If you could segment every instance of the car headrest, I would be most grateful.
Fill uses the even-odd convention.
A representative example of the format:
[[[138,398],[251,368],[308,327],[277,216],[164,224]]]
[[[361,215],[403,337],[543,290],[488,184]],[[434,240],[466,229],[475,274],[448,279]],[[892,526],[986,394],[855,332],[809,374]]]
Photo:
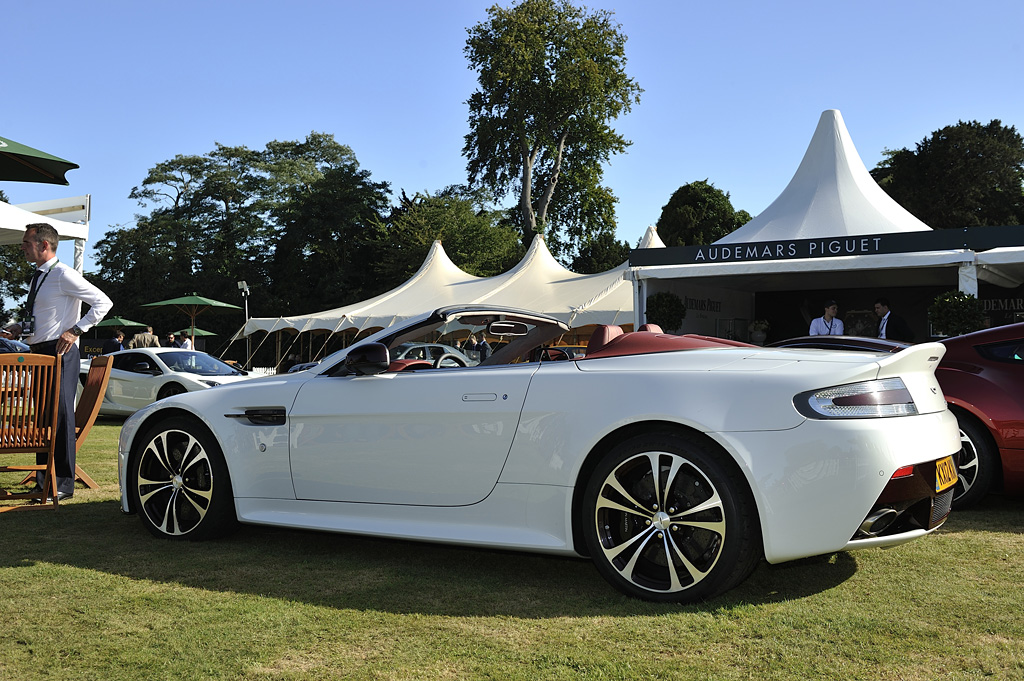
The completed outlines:
[[[642,332],[649,332],[658,334],[662,334],[664,333],[660,325],[651,323],[645,323],[638,328],[637,331]]]
[[[591,336],[587,346],[586,355],[596,352],[613,339],[624,334],[621,327],[614,325],[599,325],[595,330]]]

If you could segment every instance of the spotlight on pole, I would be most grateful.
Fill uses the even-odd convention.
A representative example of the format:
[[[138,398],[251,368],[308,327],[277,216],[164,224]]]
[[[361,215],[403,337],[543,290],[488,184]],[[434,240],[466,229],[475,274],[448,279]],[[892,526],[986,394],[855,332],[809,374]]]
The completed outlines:
[[[244,306],[245,322],[247,323],[249,319],[248,302],[250,291],[249,287],[246,281],[238,281],[237,286],[243,298]],[[248,335],[246,337],[246,358],[243,367],[247,370],[251,368],[249,365],[250,361],[250,339]]]

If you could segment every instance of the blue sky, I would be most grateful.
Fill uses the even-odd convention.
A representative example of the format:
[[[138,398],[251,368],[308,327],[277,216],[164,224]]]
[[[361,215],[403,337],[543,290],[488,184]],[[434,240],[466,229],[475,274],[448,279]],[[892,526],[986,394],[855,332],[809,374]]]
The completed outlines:
[[[466,0],[352,2],[104,1],[92,3],[53,0],[45,3],[9,3],[4,12],[4,106],[0,115],[0,134],[75,162],[82,167],[68,173],[69,187],[0,182],[13,204],[92,193],[92,243],[111,226],[130,222],[140,209],[127,195],[152,166],[177,154],[206,154],[217,143],[261,148],[271,140],[298,140],[313,130],[330,133],[353,149],[362,167],[399,192],[433,191],[467,179],[461,149],[467,129],[467,99],[476,83],[463,54],[467,28],[485,19],[489,2]],[[783,190],[797,167],[823,110],[838,108],[868,169],[881,161],[883,149],[909,147],[941,127],[963,120],[999,120],[1024,132],[1024,3],[1019,0],[888,0],[763,2],[663,0],[590,0],[587,7],[613,10],[627,40],[628,71],[645,90],[639,105],[615,125],[634,144],[607,167],[605,179],[617,196],[618,237],[635,244],[678,186],[704,178],[730,194],[734,207],[758,214]]]

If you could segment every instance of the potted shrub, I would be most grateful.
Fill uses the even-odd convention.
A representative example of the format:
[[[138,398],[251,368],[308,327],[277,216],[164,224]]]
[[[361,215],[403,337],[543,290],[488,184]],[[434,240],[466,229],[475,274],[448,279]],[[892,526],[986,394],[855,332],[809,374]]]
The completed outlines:
[[[758,345],[763,345],[767,337],[767,332],[771,326],[767,320],[761,319],[759,320],[755,320],[749,324],[748,329],[751,335],[752,342]]]
[[[979,300],[972,295],[958,291],[952,291],[938,295],[928,309],[928,317],[933,331],[936,335],[957,336],[979,330],[985,327],[985,318]]]
[[[686,314],[687,310],[683,302],[679,296],[671,292],[658,292],[647,297],[646,304],[646,321],[658,325],[667,332],[678,330]]]

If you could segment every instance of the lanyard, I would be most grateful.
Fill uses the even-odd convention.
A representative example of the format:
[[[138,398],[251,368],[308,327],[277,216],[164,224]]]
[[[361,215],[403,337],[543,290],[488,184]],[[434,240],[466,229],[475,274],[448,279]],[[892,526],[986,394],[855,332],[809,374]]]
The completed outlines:
[[[35,299],[44,282],[59,261],[55,261],[40,278],[33,276],[33,283],[30,287],[30,291],[28,296],[27,305],[28,315],[33,317]],[[37,274],[43,270],[36,269],[34,274]]]
[[[825,335],[831,335],[832,329],[833,328],[835,319],[833,318],[834,319],[829,322],[825,322],[827,326],[827,334]]]

